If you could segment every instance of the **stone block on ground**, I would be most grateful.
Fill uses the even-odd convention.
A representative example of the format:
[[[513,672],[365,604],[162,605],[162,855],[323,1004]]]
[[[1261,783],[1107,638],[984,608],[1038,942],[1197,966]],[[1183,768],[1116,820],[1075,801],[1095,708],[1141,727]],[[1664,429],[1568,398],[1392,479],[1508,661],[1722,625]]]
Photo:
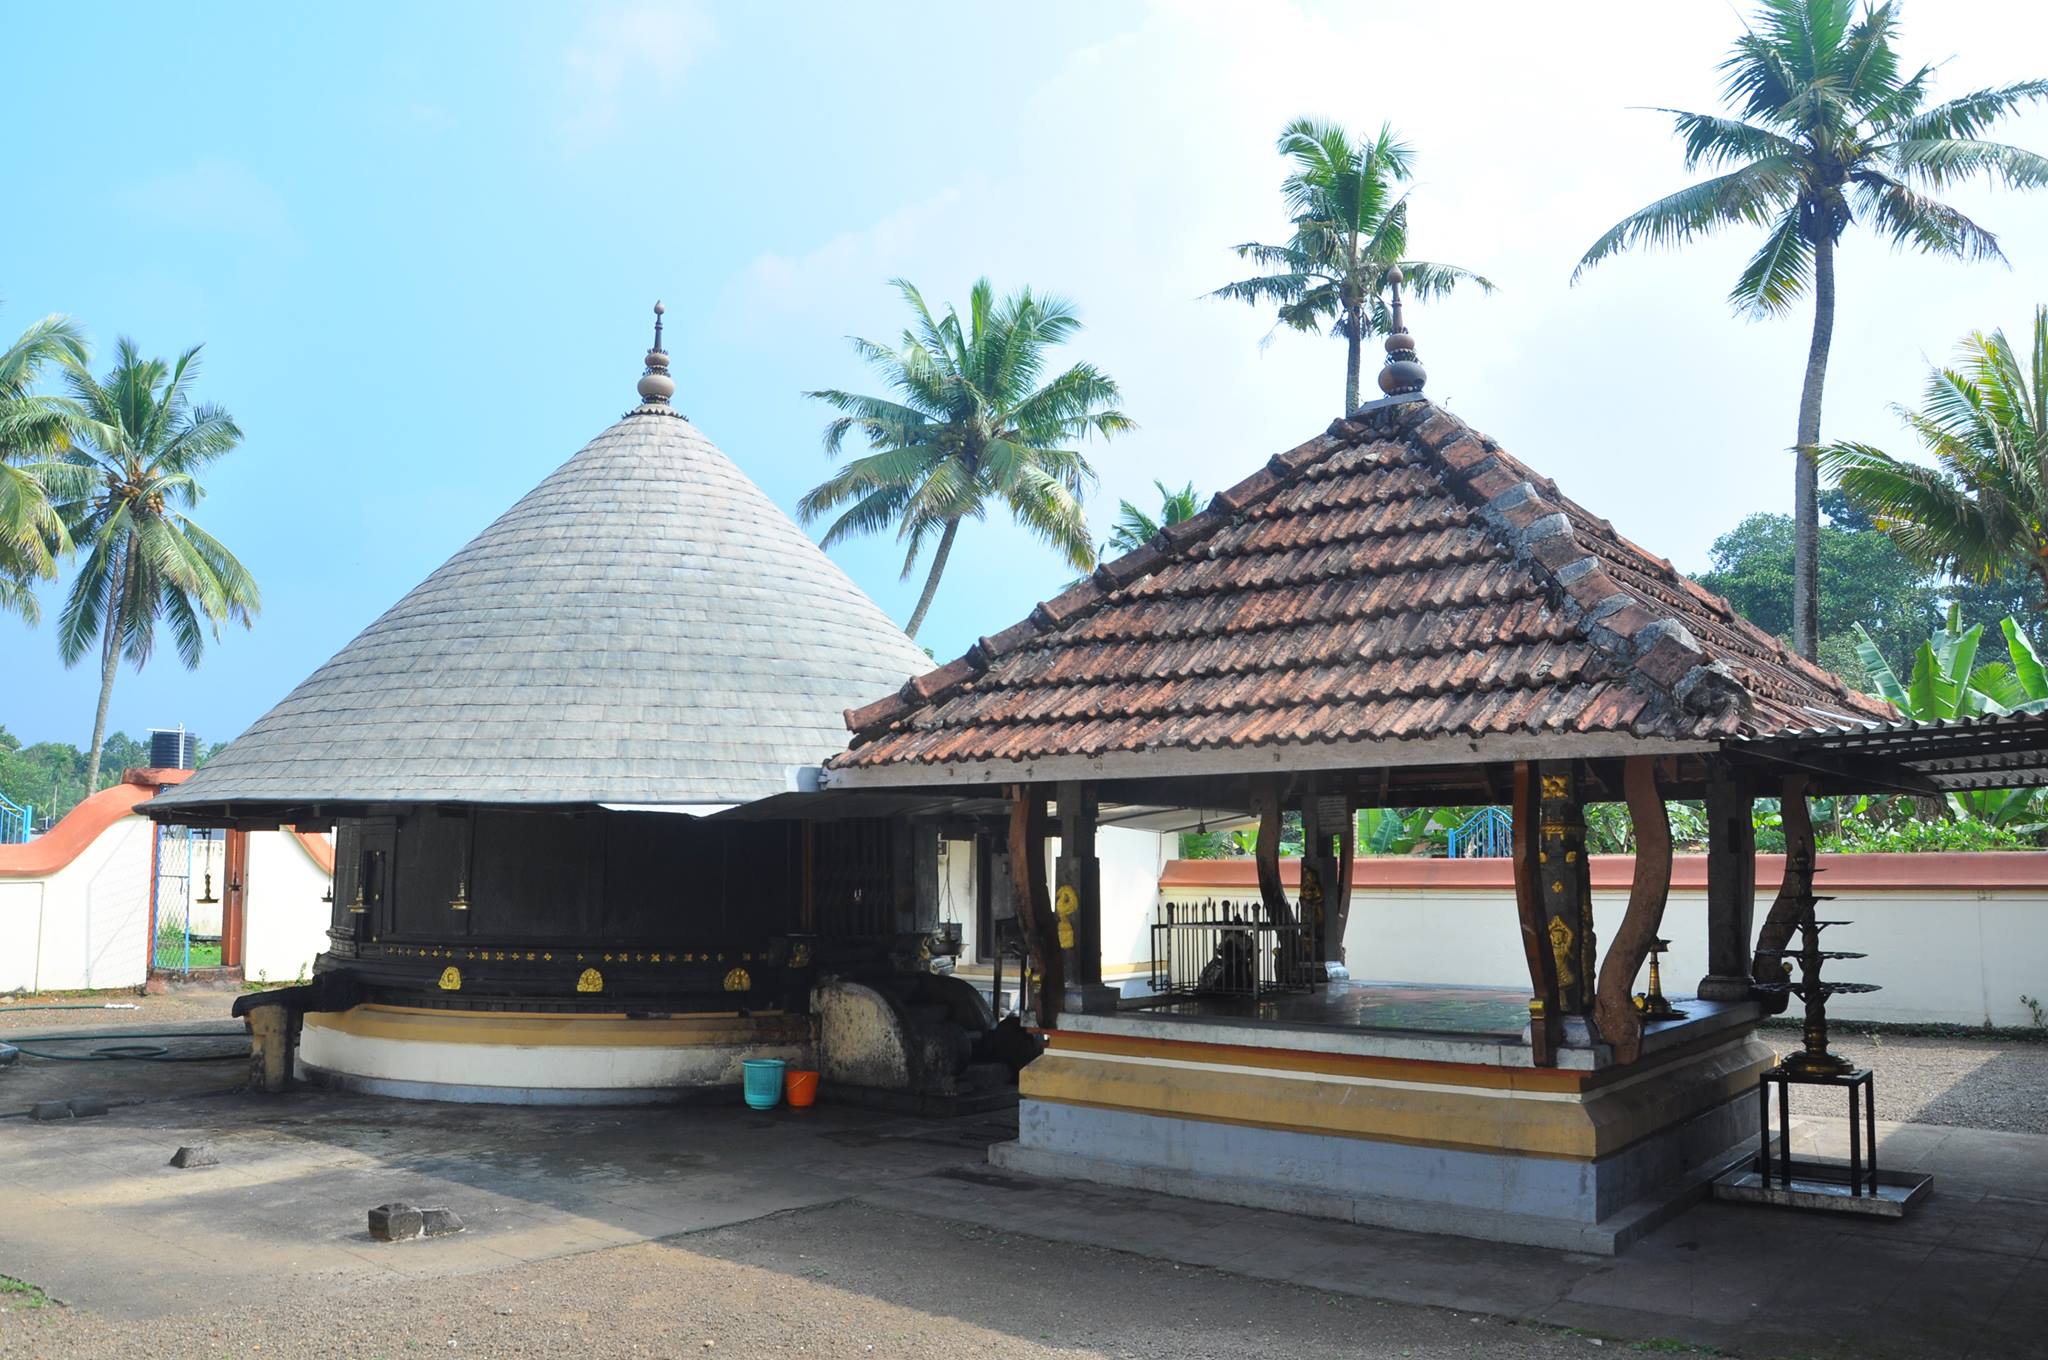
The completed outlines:
[[[419,1237],[423,1230],[423,1217],[419,1208],[404,1202],[393,1202],[371,1208],[368,1212],[368,1231],[373,1238],[383,1241],[399,1241]]]
[[[429,1237],[453,1234],[463,1231],[465,1226],[459,1216],[448,1208],[425,1208],[420,1211],[423,1235]]]
[[[110,1106],[104,1098],[95,1096],[73,1097],[68,1103],[73,1117],[80,1118],[102,1117],[108,1114]]]
[[[68,1102],[60,1100],[51,1100],[33,1103],[29,1111],[29,1119],[43,1121],[67,1119],[72,1117],[72,1111]]]
[[[179,1146],[168,1164],[173,1167],[184,1169],[207,1167],[218,1165],[220,1161],[212,1152],[208,1144]]]

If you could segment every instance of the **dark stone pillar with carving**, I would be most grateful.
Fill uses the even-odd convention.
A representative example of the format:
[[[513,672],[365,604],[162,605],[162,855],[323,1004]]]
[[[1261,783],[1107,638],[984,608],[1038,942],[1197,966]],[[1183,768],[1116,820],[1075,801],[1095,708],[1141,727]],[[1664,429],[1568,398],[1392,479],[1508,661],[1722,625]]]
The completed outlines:
[[[1053,906],[1066,986],[1063,1010],[1092,1012],[1115,1011],[1120,992],[1103,984],[1101,955],[1102,913],[1099,859],[1096,852],[1098,802],[1093,788],[1078,781],[1062,781],[1057,787],[1060,852],[1055,868],[1056,887]]]
[[[1706,1000],[1739,1001],[1751,997],[1751,955],[1756,876],[1752,791],[1729,772],[1719,771],[1706,790],[1705,809],[1708,825],[1707,872],[1708,939],[1707,944],[1708,970],[1697,987],[1697,996]]]

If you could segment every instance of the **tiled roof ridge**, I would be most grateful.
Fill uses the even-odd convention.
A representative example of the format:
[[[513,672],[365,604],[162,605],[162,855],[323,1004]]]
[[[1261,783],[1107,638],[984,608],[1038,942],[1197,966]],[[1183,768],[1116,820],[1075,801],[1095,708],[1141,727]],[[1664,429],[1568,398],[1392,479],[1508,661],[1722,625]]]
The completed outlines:
[[[1611,525],[1560,494],[1554,482],[1538,476],[1491,440],[1440,407],[1414,427],[1409,439],[1438,461],[1449,484],[1462,491],[1517,556],[1556,586],[1561,610],[1583,628],[1588,639],[1655,699],[1670,707],[1681,720],[1698,727],[1720,727],[1748,719],[1756,698],[1729,666],[1710,652],[1680,619],[1660,612],[1623,587],[1606,568],[1600,551],[1580,535],[1596,527],[1623,553],[1634,547],[1614,533]],[[1685,579],[1666,561],[1635,548],[1645,564],[1658,566],[1675,582]],[[1726,602],[1712,596],[1713,611],[1728,622],[1740,618]],[[1840,681],[1814,668],[1829,690],[1842,694]],[[1782,654],[1782,645],[1758,631],[1758,638]]]
[[[1096,612],[1117,590],[1158,570],[1237,520],[1243,511],[1275,495],[1308,467],[1370,432],[1395,433],[1427,406],[1426,402],[1391,403],[1367,420],[1338,418],[1322,433],[1289,450],[1274,455],[1258,471],[1213,496],[1206,508],[1185,520],[1166,526],[1144,545],[1096,567],[1092,573],[1057,596],[1035,605],[1025,619],[995,634],[983,636],[956,660],[911,678],[896,694],[846,711],[843,717],[857,747],[876,731],[953,692],[985,673],[990,663],[1020,649],[1041,636]]]

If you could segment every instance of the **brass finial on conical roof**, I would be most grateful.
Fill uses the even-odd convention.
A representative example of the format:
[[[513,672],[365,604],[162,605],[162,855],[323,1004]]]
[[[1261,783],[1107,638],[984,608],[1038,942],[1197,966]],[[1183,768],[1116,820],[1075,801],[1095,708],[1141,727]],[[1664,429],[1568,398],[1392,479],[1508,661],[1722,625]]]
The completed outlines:
[[[677,387],[669,372],[669,357],[662,345],[662,318],[665,312],[663,305],[658,299],[653,308],[655,316],[654,338],[652,347],[645,356],[645,368],[636,388],[643,403],[666,405]]]
[[[1397,265],[1387,271],[1386,279],[1392,294],[1390,328],[1385,344],[1387,359],[1378,377],[1378,384],[1384,394],[1390,397],[1420,393],[1426,380],[1426,371],[1418,360],[1413,339],[1406,330],[1400,289],[1406,277]]]

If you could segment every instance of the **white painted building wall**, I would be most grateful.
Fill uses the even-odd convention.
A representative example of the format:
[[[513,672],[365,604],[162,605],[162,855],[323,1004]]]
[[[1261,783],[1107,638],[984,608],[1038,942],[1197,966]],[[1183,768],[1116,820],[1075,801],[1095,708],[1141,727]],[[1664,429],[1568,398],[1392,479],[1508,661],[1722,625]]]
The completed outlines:
[[[1113,982],[1129,976],[1149,976],[1152,958],[1151,935],[1159,876],[1177,847],[1178,837],[1129,828],[1101,828],[1097,832],[1103,904],[1102,960],[1105,980]]]
[[[249,981],[282,984],[310,977],[314,957],[326,947],[332,905],[324,899],[332,880],[297,836],[281,831],[249,834],[243,976]]]
[[[140,816],[123,816],[67,863],[45,877],[0,879],[0,992],[103,989],[141,986],[146,976],[149,923],[150,861],[154,827]]]
[[[146,818],[130,814],[112,823],[67,863],[40,877],[0,877],[0,992],[120,989],[142,986],[147,976],[150,941],[152,853],[157,829]],[[310,974],[313,957],[324,947],[329,911],[324,898],[329,878],[298,839],[287,832],[255,832],[249,837],[249,872],[244,937],[244,977],[284,983]],[[220,905],[194,905],[195,913],[213,912],[211,919],[195,919],[195,930],[218,932]],[[215,849],[213,890],[217,899],[225,896],[224,861]],[[205,892],[201,854],[194,854],[196,872],[187,891],[195,897]]]
[[[1828,1014],[1846,1020],[2014,1026],[2032,1025],[2033,1016],[2020,997],[2048,998],[2048,886],[1852,888],[1826,883],[1838,895],[1825,905],[1827,917],[1851,923],[1832,929],[1825,940],[1830,948],[1864,952],[1867,958],[1830,963],[1825,976],[1879,984],[1882,991],[1832,998]],[[1527,988],[1528,978],[1512,891],[1458,887],[1361,888],[1354,890],[1345,946],[1353,978],[1390,981],[1459,983]],[[1661,930],[1672,945],[1663,962],[1666,992],[1686,995],[1706,970],[1706,903],[1704,890],[1673,888]],[[1603,941],[1623,916],[1626,892],[1595,890],[1593,911]],[[1257,894],[1253,891],[1177,887],[1154,893],[1154,900],[1194,901]],[[1759,924],[1775,889],[1774,883],[1759,889]]]

